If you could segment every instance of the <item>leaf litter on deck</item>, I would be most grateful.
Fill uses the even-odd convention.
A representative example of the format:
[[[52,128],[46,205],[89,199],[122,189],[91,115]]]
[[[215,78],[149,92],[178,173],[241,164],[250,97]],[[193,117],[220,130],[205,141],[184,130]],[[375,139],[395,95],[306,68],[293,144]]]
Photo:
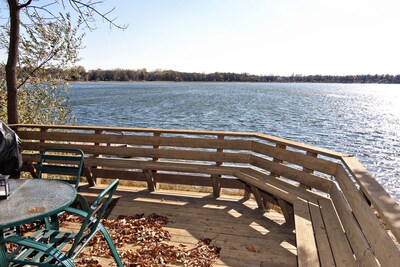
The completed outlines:
[[[220,248],[212,244],[212,240],[207,238],[200,240],[193,248],[189,248],[185,245],[181,244],[177,246],[168,243],[171,239],[170,233],[162,227],[171,221],[166,217],[162,216],[153,213],[147,216],[143,214],[138,214],[134,216],[120,216],[114,220],[103,219],[102,223],[107,229],[116,247],[119,248],[125,247],[123,251],[119,251],[120,256],[125,266],[134,267],[150,266],[157,267],[170,265],[181,266],[194,266],[205,267],[212,266],[217,260],[219,256]],[[98,257],[104,257],[111,258],[112,256],[107,244],[101,234],[97,234],[89,243],[89,249],[81,253],[76,262],[76,266],[93,267],[103,267],[96,259]],[[79,222],[80,218],[70,215],[63,215],[61,222]]]

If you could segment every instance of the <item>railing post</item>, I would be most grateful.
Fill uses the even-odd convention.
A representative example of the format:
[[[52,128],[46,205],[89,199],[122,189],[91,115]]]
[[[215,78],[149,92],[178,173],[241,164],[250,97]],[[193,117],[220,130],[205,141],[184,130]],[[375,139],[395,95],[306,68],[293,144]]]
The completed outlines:
[[[97,166],[90,166],[90,169],[88,166],[87,170],[88,172],[86,173],[90,174],[88,178],[87,176],[89,184],[92,186],[96,184],[101,184],[102,180],[102,179],[97,177],[94,175],[93,174],[91,170],[93,169],[100,168]],[[103,132],[102,130],[98,129],[96,129],[95,132],[96,136],[97,134],[101,135]],[[101,155],[99,154],[93,154],[93,158],[101,158]],[[94,145],[94,147],[102,145],[98,142],[95,142]]]
[[[306,153],[307,156],[315,157],[315,159],[318,155],[318,154],[308,151]],[[311,174],[315,171],[314,170],[304,167],[303,168],[303,172],[306,172]]]
[[[47,143],[45,138],[42,137],[43,132],[44,133],[46,133],[50,130],[47,128],[40,128],[41,135],[41,139],[39,140],[40,144],[39,155],[43,150],[43,144]],[[36,166],[35,168],[32,163],[32,166],[28,166],[28,168],[30,171],[33,177],[37,177],[38,171],[38,167],[39,163],[38,161]],[[47,173],[43,173],[42,176],[42,178],[47,178]]]
[[[160,187],[159,186],[155,181],[154,176],[154,174],[158,172],[158,170],[151,170],[149,171],[144,171],[144,173],[146,177],[148,188],[149,191],[152,192]],[[158,132],[154,132],[153,135],[155,137],[161,137],[162,134]],[[159,158],[155,157],[151,159],[153,160],[151,161],[155,162],[159,161]],[[153,145],[153,149],[159,149],[159,145]]]
[[[286,145],[284,145],[277,143],[276,146],[278,148],[286,150],[284,149],[286,149]],[[283,164],[283,160],[277,159],[278,158],[273,158],[273,162],[281,164],[282,162]],[[280,175],[273,172],[271,172],[271,176],[273,176],[277,178],[280,178]]]
[[[154,137],[161,137],[162,135],[162,134],[158,132],[154,132]],[[161,147],[158,145],[153,145],[153,149],[158,149]],[[152,162],[156,162],[160,159],[158,158],[156,158],[156,157],[152,159],[154,161]]]
[[[221,182],[220,184],[221,175],[216,174],[212,174],[211,177],[212,186],[213,190],[213,196],[216,198],[220,197],[221,191]],[[219,135],[217,136],[218,140],[224,140],[225,136],[223,135]],[[217,153],[223,152],[223,149],[217,148]],[[216,165],[217,166],[221,166],[222,164],[222,162],[218,162],[217,160]]]
[[[305,172],[310,174],[314,173],[314,170],[304,167],[303,168],[303,172]],[[315,159],[318,155],[318,154],[308,151],[306,153],[307,156],[315,157]],[[305,185],[300,183],[300,187],[307,189],[311,189],[311,187]]]
[[[47,131],[50,129],[47,128],[40,128],[41,135],[43,133],[49,132]],[[47,142],[46,141],[46,140],[41,138],[40,140],[39,140],[41,145]],[[42,145],[41,148],[42,150]]]

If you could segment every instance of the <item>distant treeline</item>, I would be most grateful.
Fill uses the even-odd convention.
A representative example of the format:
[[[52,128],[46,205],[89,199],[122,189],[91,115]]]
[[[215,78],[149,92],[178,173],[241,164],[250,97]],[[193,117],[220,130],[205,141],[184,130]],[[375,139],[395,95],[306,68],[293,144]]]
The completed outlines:
[[[288,76],[266,75],[255,75],[244,73],[225,73],[219,72],[204,74],[206,73],[181,72],[169,70],[165,70],[147,71],[146,69],[130,70],[121,69],[105,70],[100,69],[87,71],[82,67],[78,67],[70,70],[70,80],[73,81],[171,81],[178,82],[182,81],[191,82],[267,82],[290,83],[298,83],[302,82],[307,83],[400,83],[400,75],[390,75],[386,74],[382,75],[348,75],[344,76],[324,75],[294,75]]]

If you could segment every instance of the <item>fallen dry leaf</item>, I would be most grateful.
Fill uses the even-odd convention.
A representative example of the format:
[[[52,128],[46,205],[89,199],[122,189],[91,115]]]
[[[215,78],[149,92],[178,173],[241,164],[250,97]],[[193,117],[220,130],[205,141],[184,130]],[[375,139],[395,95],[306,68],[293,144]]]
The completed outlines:
[[[43,207],[32,207],[34,208],[29,208],[28,211],[30,213],[41,213],[45,211],[45,208]]]
[[[258,253],[258,251],[256,247],[257,246],[252,245],[248,245],[247,247],[246,245],[246,248],[249,252]]]

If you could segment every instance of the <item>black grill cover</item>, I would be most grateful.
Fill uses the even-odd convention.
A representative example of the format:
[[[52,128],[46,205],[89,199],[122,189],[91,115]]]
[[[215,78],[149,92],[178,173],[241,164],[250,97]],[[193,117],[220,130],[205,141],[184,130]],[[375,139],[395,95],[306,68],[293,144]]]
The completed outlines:
[[[0,119],[0,174],[6,175],[10,175],[11,178],[18,178],[20,173],[21,165],[22,167],[21,143],[19,138],[16,133],[3,122]]]

